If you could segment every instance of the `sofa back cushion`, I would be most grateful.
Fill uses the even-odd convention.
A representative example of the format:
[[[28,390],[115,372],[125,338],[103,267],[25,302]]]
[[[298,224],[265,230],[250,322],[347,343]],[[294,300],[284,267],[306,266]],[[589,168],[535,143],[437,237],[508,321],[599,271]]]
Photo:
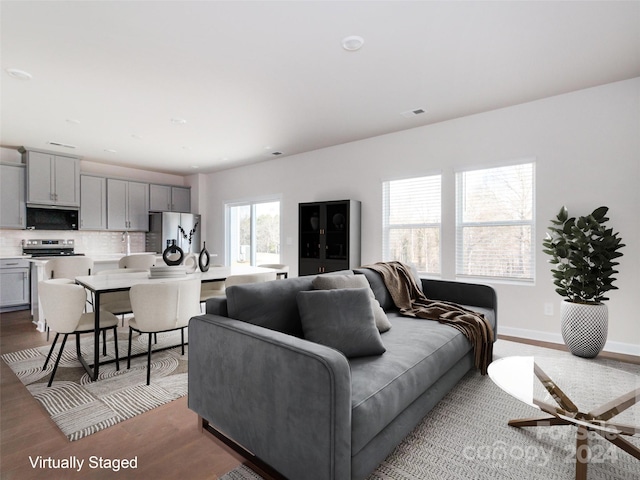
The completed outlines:
[[[230,286],[226,289],[228,317],[302,338],[302,327],[296,297],[298,291],[313,290],[312,282],[315,276],[309,276],[251,284]]]
[[[384,282],[382,275],[375,271],[367,268],[361,268],[357,269],[354,269],[354,273],[364,275],[367,279],[376,298],[380,304],[380,305],[385,311],[396,310],[396,308],[392,298]],[[412,266],[411,269],[417,284],[422,291],[422,284],[416,268]]]

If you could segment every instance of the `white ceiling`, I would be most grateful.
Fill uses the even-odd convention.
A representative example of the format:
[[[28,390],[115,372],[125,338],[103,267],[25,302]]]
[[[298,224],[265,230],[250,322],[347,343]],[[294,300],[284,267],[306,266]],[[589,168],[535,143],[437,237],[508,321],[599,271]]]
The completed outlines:
[[[539,99],[597,85],[640,76],[640,1],[568,2],[335,1],[259,2],[185,1],[1,1],[1,146],[26,146],[81,155],[87,160],[179,174],[210,172],[236,165],[269,160],[275,151],[290,155]],[[361,35],[366,42],[359,52],[342,50],[341,40],[348,35]],[[5,71],[10,68],[30,72],[32,80],[16,80]],[[400,113],[423,107],[427,113],[409,118]],[[77,146],[73,149],[48,145],[49,140]],[[186,124],[172,124],[171,118],[185,118]]]

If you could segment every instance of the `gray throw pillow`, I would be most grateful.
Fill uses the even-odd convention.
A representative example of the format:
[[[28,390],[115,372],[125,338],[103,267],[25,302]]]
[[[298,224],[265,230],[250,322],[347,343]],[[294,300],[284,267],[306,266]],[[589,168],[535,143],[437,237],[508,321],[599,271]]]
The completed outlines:
[[[388,331],[392,326],[380,304],[376,298],[372,290],[368,281],[364,275],[319,275],[312,282],[314,289],[319,290],[354,288],[367,288],[369,293],[371,305],[374,315],[376,326],[381,333]]]
[[[336,289],[334,290],[323,290],[301,291],[297,293],[297,300],[302,326],[304,338],[310,341],[328,346],[340,351],[348,358],[376,355],[380,355],[386,351],[375,323],[369,296],[366,289]]]

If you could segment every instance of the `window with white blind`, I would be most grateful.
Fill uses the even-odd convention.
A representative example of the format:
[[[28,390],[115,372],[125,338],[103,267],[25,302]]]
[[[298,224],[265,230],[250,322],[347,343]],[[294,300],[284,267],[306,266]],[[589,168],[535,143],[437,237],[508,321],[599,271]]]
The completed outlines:
[[[280,200],[274,201],[251,201],[226,205],[227,265],[254,265],[280,263]]]
[[[441,274],[440,244],[441,232],[441,174],[421,177],[383,182],[383,259],[387,261],[395,260],[415,266],[419,272],[434,274]]]
[[[460,172],[456,173],[456,275],[462,276],[487,277],[497,279],[528,281],[534,281],[534,230],[535,220],[534,216],[535,168],[534,162],[493,168]]]

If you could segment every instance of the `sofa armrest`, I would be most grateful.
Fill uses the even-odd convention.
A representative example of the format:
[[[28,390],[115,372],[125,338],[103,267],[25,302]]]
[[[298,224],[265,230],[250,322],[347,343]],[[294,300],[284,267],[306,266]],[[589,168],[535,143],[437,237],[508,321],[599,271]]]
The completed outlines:
[[[351,377],[347,359],[336,350],[298,338],[251,324],[215,315],[208,314],[192,318],[189,325],[189,361],[188,406],[223,433],[288,478],[323,479],[349,479],[351,456]]]
[[[468,283],[464,282],[421,278],[423,290],[427,298],[447,301],[463,305],[481,307],[493,310],[495,318],[495,326],[494,331],[497,332],[497,296],[493,287],[484,284]]]
[[[205,313],[210,314],[219,315],[225,317],[228,315],[227,304],[227,300],[226,296],[222,297],[215,297],[207,299],[205,303]]]

